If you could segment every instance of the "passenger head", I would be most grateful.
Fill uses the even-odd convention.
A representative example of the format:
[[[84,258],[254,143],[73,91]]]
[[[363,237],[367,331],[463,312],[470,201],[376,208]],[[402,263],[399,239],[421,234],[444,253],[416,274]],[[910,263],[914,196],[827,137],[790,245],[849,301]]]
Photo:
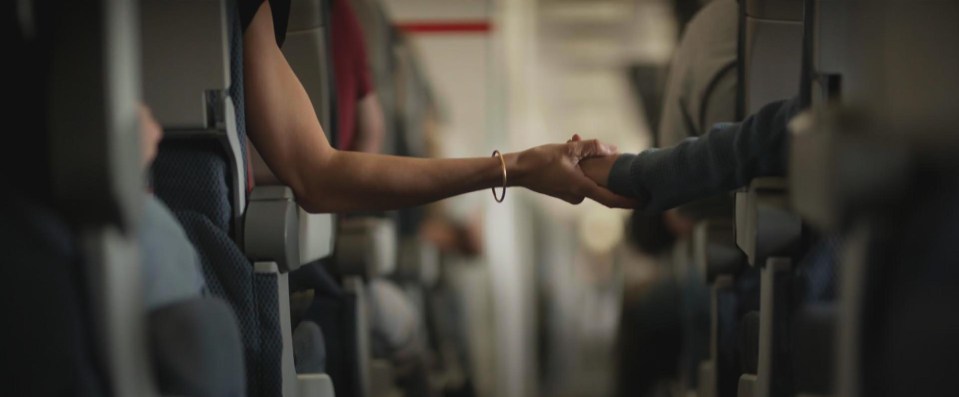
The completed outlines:
[[[162,128],[153,116],[149,107],[141,103],[140,108],[141,149],[142,157],[141,163],[144,168],[150,167],[157,154],[157,147],[163,135]]]

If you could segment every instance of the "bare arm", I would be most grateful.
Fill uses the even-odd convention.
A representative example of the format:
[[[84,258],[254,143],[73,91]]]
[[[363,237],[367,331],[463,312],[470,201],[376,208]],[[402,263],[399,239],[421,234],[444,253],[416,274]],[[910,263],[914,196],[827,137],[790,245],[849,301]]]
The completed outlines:
[[[249,138],[278,178],[293,189],[301,206],[312,212],[338,212],[360,210],[387,210],[422,204],[464,193],[500,185],[502,181],[500,159],[487,157],[466,159],[422,159],[340,151],[330,146],[314,112],[309,98],[275,42],[270,2],[263,2],[244,35],[244,75],[247,105],[246,114]],[[582,158],[612,154],[611,150],[595,141],[583,141],[561,145],[548,145],[505,156],[511,185],[521,186],[578,204],[586,195],[610,206],[632,206],[635,202],[613,194],[597,185],[584,176],[577,165]]]
[[[370,92],[359,101],[357,105],[357,137],[354,148],[358,151],[368,153],[378,153],[382,152],[385,131],[383,110],[375,92]]]

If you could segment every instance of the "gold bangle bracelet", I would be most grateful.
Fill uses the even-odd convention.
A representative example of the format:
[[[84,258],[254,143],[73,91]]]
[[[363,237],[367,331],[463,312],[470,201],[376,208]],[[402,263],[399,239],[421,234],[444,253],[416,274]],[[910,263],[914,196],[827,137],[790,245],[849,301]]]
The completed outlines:
[[[495,189],[495,187],[491,188],[493,195],[494,199],[499,203],[503,202],[505,198],[507,183],[507,169],[504,157],[500,151],[494,150],[492,157],[499,157],[502,165],[502,172],[503,182],[502,191],[501,195],[497,196]]]

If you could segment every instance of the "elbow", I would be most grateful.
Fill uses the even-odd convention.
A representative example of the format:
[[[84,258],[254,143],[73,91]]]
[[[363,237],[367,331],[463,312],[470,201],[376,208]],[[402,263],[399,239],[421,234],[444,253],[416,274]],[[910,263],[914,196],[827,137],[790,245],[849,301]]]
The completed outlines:
[[[313,214],[320,214],[329,212],[326,205],[318,200],[304,199],[297,193],[297,203],[302,209],[308,213]]]
[[[340,212],[344,210],[343,205],[336,192],[342,191],[342,187],[337,185],[327,171],[334,168],[332,158],[336,151],[318,156],[312,157],[310,162],[301,162],[294,168],[297,172],[291,174],[287,184],[293,191],[297,203],[301,208],[309,213],[314,214]]]
[[[331,205],[325,197],[326,195],[320,194],[324,189],[317,187],[315,181],[308,183],[308,179],[301,175],[297,175],[293,178],[289,178],[285,181],[287,185],[293,192],[295,201],[299,207],[309,213],[314,214],[332,212]]]
[[[295,197],[297,203],[302,209],[311,214],[319,214],[337,212],[337,208],[336,203],[327,196],[303,187],[293,187]]]

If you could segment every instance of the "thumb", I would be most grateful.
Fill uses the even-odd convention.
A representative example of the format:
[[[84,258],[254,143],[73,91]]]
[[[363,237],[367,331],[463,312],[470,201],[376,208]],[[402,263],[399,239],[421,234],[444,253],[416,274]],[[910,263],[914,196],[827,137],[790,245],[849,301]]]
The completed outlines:
[[[609,155],[617,154],[615,146],[604,144],[595,139],[583,141],[581,140],[570,142],[571,147],[571,154],[579,160],[592,157],[610,156]]]

